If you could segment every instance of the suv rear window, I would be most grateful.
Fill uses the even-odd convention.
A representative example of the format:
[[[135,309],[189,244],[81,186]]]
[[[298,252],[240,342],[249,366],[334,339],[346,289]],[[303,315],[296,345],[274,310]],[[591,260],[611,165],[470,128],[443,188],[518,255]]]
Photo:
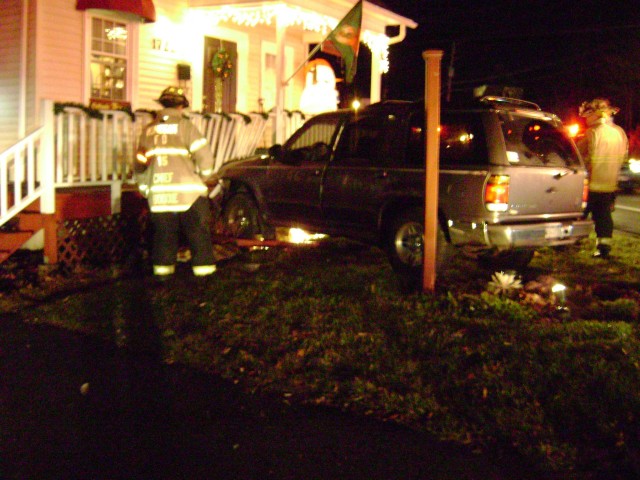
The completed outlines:
[[[445,113],[441,116],[440,135],[440,166],[459,166],[486,165],[488,161],[487,143],[480,114],[466,113]],[[413,114],[410,120],[408,151],[408,163],[413,166],[424,166],[425,156],[424,147],[425,143],[424,136],[424,112]]]
[[[561,127],[554,124],[547,120],[511,114],[500,114],[499,117],[506,145],[508,162],[513,165],[561,167],[575,167],[580,166],[580,161],[573,143],[564,132]]]

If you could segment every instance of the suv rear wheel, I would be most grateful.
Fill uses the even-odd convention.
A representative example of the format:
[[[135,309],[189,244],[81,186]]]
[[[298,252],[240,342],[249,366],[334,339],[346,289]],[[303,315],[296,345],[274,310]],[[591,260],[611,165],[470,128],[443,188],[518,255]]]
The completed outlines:
[[[409,287],[414,287],[419,285],[423,270],[424,222],[424,216],[421,209],[415,208],[400,213],[392,220],[386,230],[385,247],[390,262],[394,270],[399,275],[402,285]],[[451,247],[447,241],[441,228],[437,230],[437,252],[436,267],[440,268],[446,263],[448,256],[452,254]]]
[[[222,214],[221,233],[226,236],[243,239],[253,239],[263,235],[263,226],[260,221],[258,208],[252,197],[246,193],[235,193],[229,200],[224,207]]]

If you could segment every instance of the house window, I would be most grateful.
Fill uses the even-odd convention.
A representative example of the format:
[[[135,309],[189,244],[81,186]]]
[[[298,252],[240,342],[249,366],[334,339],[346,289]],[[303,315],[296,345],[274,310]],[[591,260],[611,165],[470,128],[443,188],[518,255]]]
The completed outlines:
[[[128,37],[129,33],[127,24],[113,20],[95,17],[91,18],[91,46],[90,61],[91,99],[122,101],[127,99]]]

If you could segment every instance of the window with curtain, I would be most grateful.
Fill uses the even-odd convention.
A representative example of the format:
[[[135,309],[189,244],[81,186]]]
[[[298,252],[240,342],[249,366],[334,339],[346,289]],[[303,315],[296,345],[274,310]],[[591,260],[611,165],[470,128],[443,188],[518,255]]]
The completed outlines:
[[[97,17],[92,17],[91,22],[90,80],[91,84],[91,98],[102,100],[126,101],[128,93],[127,77],[128,57],[128,41],[129,31],[126,23]]]

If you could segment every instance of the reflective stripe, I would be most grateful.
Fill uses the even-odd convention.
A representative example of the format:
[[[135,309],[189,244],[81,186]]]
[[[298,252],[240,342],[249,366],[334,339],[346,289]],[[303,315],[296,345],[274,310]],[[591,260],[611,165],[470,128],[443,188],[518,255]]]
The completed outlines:
[[[155,193],[158,192],[203,192],[207,191],[206,185],[193,183],[195,184],[181,184],[159,185],[153,185],[150,190]]]
[[[197,276],[206,276],[214,273],[217,269],[216,265],[202,265],[200,266],[194,266],[192,267],[194,275]]]
[[[213,171],[213,169],[208,169],[200,171],[201,175],[206,177],[210,175]]]
[[[178,134],[178,124],[174,123],[161,123],[156,125],[155,125],[154,129],[157,134],[171,135],[175,135]]]
[[[189,211],[190,205],[154,205],[150,207],[151,212],[156,213],[181,212]]]
[[[173,265],[154,265],[153,267],[153,271],[154,275],[162,276],[167,275],[171,275],[175,273],[175,266]]]
[[[202,138],[197,140],[192,143],[189,149],[192,152],[194,152],[205,146],[207,144],[207,140],[204,138]]]
[[[612,245],[612,238],[608,237],[604,237],[600,238],[597,238],[597,245]]]
[[[145,153],[145,156],[148,157],[160,155],[176,155],[189,156],[189,150],[182,148],[172,147],[174,148],[166,147],[164,148],[155,148],[150,150]]]

